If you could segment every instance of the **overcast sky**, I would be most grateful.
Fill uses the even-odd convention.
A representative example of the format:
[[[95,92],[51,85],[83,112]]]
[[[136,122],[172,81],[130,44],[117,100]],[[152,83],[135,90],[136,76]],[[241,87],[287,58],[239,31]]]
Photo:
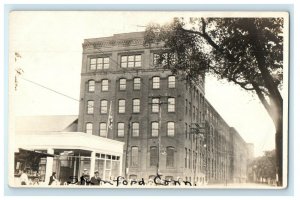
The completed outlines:
[[[30,80],[79,100],[80,80],[80,76],[82,60],[82,45],[84,38],[95,38],[99,37],[112,36],[113,34],[137,31],[143,31],[145,26],[150,22],[163,23],[169,21],[175,16],[181,15],[182,16],[201,15],[198,13],[156,13],[152,12],[136,13],[125,12],[121,13],[114,12],[16,12],[11,13],[9,26],[10,30],[9,36],[10,58],[10,71],[16,66],[21,66],[24,71],[23,77]],[[256,96],[246,92],[237,86],[224,81],[221,82],[209,76],[206,79],[206,97],[226,121],[229,125],[235,127],[246,142],[254,143],[255,151],[255,155],[260,155],[265,150],[269,150],[274,149],[275,130],[271,120]],[[79,102],[37,86],[19,78],[19,84],[17,92],[15,94],[15,101],[14,110],[16,115],[78,115]],[[23,57],[14,62],[14,52],[17,52]]]

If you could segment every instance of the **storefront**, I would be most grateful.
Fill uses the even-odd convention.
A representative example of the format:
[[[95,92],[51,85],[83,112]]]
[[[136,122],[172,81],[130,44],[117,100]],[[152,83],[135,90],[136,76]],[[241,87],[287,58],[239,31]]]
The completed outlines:
[[[35,178],[30,184],[36,184],[36,179],[38,178],[38,185],[48,185],[50,177],[54,171],[56,174],[56,178],[59,180],[58,185],[68,185],[72,176],[79,179],[82,175],[83,171],[87,172],[88,176],[93,176],[94,171],[98,170],[100,177],[104,180],[109,180],[122,174],[122,168],[123,142],[113,140],[80,132],[43,132],[29,133],[24,132],[16,134],[16,146],[15,159],[17,158],[16,155],[20,155],[22,149],[33,152],[31,156],[22,156],[22,162],[19,160],[15,160],[15,179],[18,177],[18,171],[25,169],[29,177],[34,174]],[[28,164],[32,157],[34,157],[37,164]],[[14,180],[15,184],[18,185],[17,180]]]

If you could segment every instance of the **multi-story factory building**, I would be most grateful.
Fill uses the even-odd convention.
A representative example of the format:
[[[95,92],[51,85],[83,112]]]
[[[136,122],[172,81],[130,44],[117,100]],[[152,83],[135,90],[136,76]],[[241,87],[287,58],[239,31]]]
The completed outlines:
[[[232,143],[230,128],[209,102],[205,98],[205,76],[200,77],[200,81],[196,84],[186,81],[183,76],[173,75],[170,70],[157,66],[156,60],[157,56],[167,53],[160,43],[145,47],[143,31],[134,33],[116,34],[111,37],[85,39],[83,45],[83,54],[80,93],[81,102],[79,111],[78,130],[86,133],[121,141],[125,143],[124,152],[123,175],[130,179],[151,179],[159,173],[166,179],[181,179],[200,184],[206,182],[223,182],[232,180],[230,170],[232,164],[229,160],[234,158],[234,149]],[[106,166],[96,166],[95,167],[105,179],[109,178],[110,174],[105,172]]]

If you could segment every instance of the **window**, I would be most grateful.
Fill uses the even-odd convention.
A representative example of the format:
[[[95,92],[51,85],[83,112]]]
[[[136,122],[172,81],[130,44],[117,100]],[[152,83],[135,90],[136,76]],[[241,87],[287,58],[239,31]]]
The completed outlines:
[[[158,128],[158,122],[152,122],[151,125],[151,136],[154,137],[158,137],[159,132],[157,131],[159,131]]]
[[[90,63],[90,68],[91,70],[100,69],[108,69],[109,67],[109,57],[104,57],[102,58],[91,58]]]
[[[192,153],[190,148],[189,151],[189,160],[188,158],[189,164],[188,162],[189,166],[189,170],[191,168],[192,162]]]
[[[171,53],[162,53],[158,54],[154,54],[154,58],[153,62],[156,67],[161,65],[164,66],[168,64],[174,64],[175,60],[175,54]]]
[[[93,114],[94,110],[94,101],[90,100],[91,101],[87,101],[87,113],[89,114]]]
[[[140,99],[133,99],[133,113],[139,113],[140,111]]]
[[[126,79],[122,78],[121,77],[120,81],[119,85],[120,83],[119,88],[121,90],[126,90]]]
[[[140,90],[141,79],[138,77],[136,78],[134,78],[133,81],[133,89],[136,90]]]
[[[152,55],[154,56],[153,62],[154,66],[165,65],[167,64],[167,53],[162,53],[160,54],[156,54]]]
[[[117,136],[120,137],[124,137],[124,131],[125,133],[124,127],[124,123],[118,123],[117,130]]]
[[[152,167],[157,166],[158,162],[158,150],[156,146],[152,146],[151,148],[150,146],[150,166]]]
[[[199,117],[199,121],[202,122],[202,112],[200,112]]]
[[[139,135],[139,123],[135,122],[133,123],[132,124],[132,137],[138,137]]]
[[[175,112],[175,98],[171,97],[173,98],[168,98],[168,112]]]
[[[129,180],[135,180],[136,182],[137,178],[137,175],[133,174],[129,175]]]
[[[89,122],[90,123],[86,123],[86,133],[91,134],[92,134],[93,128],[93,124]]]
[[[185,124],[185,130],[186,140],[188,137],[188,126],[186,122]]]
[[[152,112],[156,112],[155,113],[159,112],[159,108],[160,110],[159,106],[160,100],[159,98],[152,98]]]
[[[102,137],[107,137],[107,127],[106,123],[102,122],[101,124],[100,122],[100,126],[99,135]]]
[[[166,166],[169,167],[174,167],[174,154],[175,150],[174,147],[167,147],[166,151],[167,155],[166,158],[167,156],[166,161]]]
[[[185,168],[187,168],[188,164],[187,166],[188,160],[188,151],[186,147],[185,149]]]
[[[152,88],[155,89],[159,89],[160,87],[160,77],[153,77],[152,80]]]
[[[195,106],[193,106],[193,118],[195,121],[195,114],[196,110],[195,112]]]
[[[131,166],[133,167],[137,167],[138,165],[138,147],[132,147],[131,150]]]
[[[94,92],[95,90],[95,81],[93,80],[89,80],[88,83],[88,91],[90,92]]]
[[[104,91],[108,91],[108,81],[109,80],[105,79],[101,81],[101,90]]]
[[[128,56],[121,56],[121,67],[124,68],[130,68],[141,67],[141,55],[130,55]]]
[[[188,100],[186,98],[185,103],[185,113],[188,114]]]
[[[102,114],[106,114],[108,109],[108,101],[106,100],[101,100],[100,103],[100,113]]]
[[[175,79],[176,81],[175,76],[169,76],[168,79],[168,88],[175,88]]]
[[[125,100],[121,99],[120,101],[119,99],[118,105],[119,109],[118,110],[119,113],[125,113]]]
[[[167,136],[171,136],[171,137],[175,135],[175,123],[173,122],[168,122],[167,125]]]

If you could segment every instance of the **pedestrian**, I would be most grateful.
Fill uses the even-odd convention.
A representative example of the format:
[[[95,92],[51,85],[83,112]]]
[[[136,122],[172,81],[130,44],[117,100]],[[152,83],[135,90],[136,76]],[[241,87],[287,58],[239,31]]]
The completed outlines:
[[[99,173],[97,170],[94,172],[94,176],[91,178],[90,183],[92,185],[100,185],[100,182],[101,178],[99,177]]]
[[[23,170],[21,170],[21,172],[20,181],[21,185],[29,185],[29,182],[27,173]]]
[[[57,184],[58,181],[56,177],[56,172],[53,172],[51,177],[50,175],[50,177],[49,184],[47,185],[52,185]]]
[[[87,169],[84,169],[84,170],[81,177],[80,178],[80,185],[89,185],[90,181],[90,177],[88,173]]]

